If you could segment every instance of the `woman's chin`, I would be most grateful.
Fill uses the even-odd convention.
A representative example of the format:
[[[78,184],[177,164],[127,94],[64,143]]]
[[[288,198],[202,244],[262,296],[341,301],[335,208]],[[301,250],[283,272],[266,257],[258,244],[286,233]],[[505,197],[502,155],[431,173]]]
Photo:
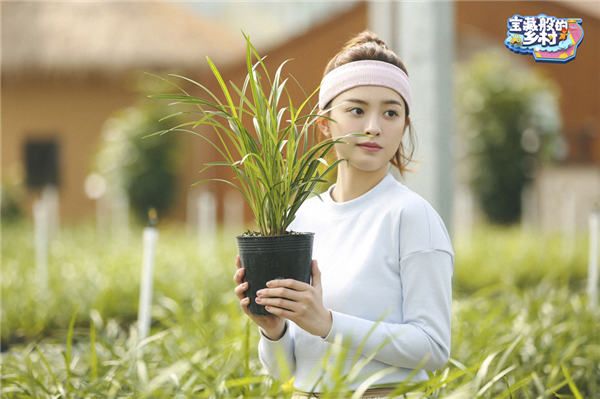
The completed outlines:
[[[371,162],[362,160],[358,160],[354,161],[350,160],[349,165],[353,168],[359,170],[363,172],[375,172],[380,170],[385,167],[387,167],[387,163],[385,165],[380,162]]]

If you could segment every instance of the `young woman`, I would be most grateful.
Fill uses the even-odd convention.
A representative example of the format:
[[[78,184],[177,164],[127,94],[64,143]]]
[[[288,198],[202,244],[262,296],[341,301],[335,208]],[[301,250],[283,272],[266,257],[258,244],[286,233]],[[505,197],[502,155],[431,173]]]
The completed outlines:
[[[258,326],[261,336],[258,349],[260,361],[272,376],[280,377],[285,366],[294,376],[295,398],[306,397],[325,391],[332,383],[333,357],[329,363],[322,358],[335,346],[349,350],[341,375],[348,375],[354,355],[366,363],[350,383],[350,388],[356,390],[370,375],[380,374],[363,397],[382,397],[393,390],[385,388],[406,380],[419,381],[428,379],[426,371],[442,368],[449,358],[451,339],[452,278],[454,266],[454,251],[446,228],[439,215],[426,200],[395,179],[389,170],[392,164],[403,176],[412,153],[407,154],[402,142],[404,132],[409,131],[412,146],[413,140],[409,114],[412,106],[408,76],[402,61],[373,33],[364,31],[348,42],[326,67],[319,94],[319,109],[333,120],[319,120],[319,128],[326,137],[339,137],[355,132],[366,133],[367,137],[352,137],[335,146],[337,158],[346,160],[338,164],[337,181],[323,194],[310,198],[302,205],[288,230],[315,232],[311,284],[286,279],[270,281],[267,288],[258,293],[257,303],[265,305],[272,316],[255,316],[248,311],[249,300],[244,294],[248,287],[243,281],[244,271],[237,256],[236,292],[243,310]]]

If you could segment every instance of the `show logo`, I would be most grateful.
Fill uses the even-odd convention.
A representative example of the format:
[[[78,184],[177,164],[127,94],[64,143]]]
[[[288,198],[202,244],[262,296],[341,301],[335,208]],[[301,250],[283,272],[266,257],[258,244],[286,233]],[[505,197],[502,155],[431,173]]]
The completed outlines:
[[[535,61],[540,62],[566,63],[576,57],[577,49],[584,37],[581,18],[559,18],[542,14],[535,16],[524,16],[516,14],[507,19],[507,36],[504,42],[505,46],[512,51],[519,54],[533,54]]]

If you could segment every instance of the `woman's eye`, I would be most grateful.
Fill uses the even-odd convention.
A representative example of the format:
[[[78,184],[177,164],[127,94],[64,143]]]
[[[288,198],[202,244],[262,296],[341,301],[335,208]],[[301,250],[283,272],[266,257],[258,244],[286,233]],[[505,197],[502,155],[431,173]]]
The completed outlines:
[[[350,114],[351,113],[353,113],[356,115],[359,115],[363,113],[362,109],[356,107],[354,108],[349,109]],[[357,113],[355,113],[352,111],[360,111]]]
[[[390,116],[396,116],[400,115],[395,111],[391,110],[387,110],[389,111],[385,111],[391,113]]]

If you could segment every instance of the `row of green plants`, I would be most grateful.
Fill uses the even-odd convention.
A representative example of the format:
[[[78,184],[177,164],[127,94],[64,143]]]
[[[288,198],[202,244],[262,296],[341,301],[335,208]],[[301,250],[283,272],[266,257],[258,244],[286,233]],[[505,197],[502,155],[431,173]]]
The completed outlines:
[[[207,322],[200,312],[189,311],[171,299],[164,297],[156,305],[154,313],[160,325],[148,339],[139,342],[135,328],[123,328],[113,320],[105,320],[94,310],[88,315],[87,325],[74,327],[75,316],[60,338],[31,342],[2,356],[2,397],[191,397],[208,398],[261,397],[290,397],[294,379],[274,380],[264,374],[258,361],[256,349],[258,333],[240,313],[235,303],[223,298],[215,303],[211,320]],[[500,285],[491,287],[455,301],[452,356],[446,368],[431,374],[428,383],[397,385],[396,392],[421,392],[426,397],[484,398],[593,398],[600,394],[600,356],[597,343],[597,318],[586,310],[586,298],[579,292],[573,293],[566,286],[560,289],[543,281],[526,292]],[[344,356],[344,352],[333,352],[329,363],[338,377],[331,389],[337,392],[347,390],[352,374],[342,374],[337,359]]]
[[[77,311],[76,326],[87,324],[87,316],[92,309],[122,325],[136,321],[143,250],[141,227],[133,227],[129,234],[107,234],[98,232],[94,225],[88,224],[62,229],[59,236],[50,241],[48,259],[48,286],[45,290],[36,275],[33,227],[29,222],[2,226],[2,235],[11,239],[2,241],[2,276],[0,283],[2,294],[1,336],[3,348],[65,331],[73,313]],[[216,297],[228,296],[232,284],[229,278],[222,278],[229,270],[232,274],[235,267],[233,262],[236,252],[231,232],[222,232],[213,251],[199,249],[197,238],[175,227],[159,227],[159,232],[154,271],[154,298],[167,297],[193,311],[205,314],[210,319],[205,307],[209,307]]]
[[[35,256],[32,226],[26,223],[3,226],[3,236],[11,239],[2,241],[2,278],[0,284],[2,299],[1,337],[3,346],[51,335],[58,329],[65,329],[73,312],[79,310],[76,326],[87,322],[86,315],[94,308],[106,318],[113,318],[123,325],[136,319],[142,254],[142,229],[135,228],[129,235],[130,239],[112,239],[112,235],[99,234],[94,225],[83,225],[66,229],[50,245],[48,264],[48,290],[44,291],[36,278]],[[585,278],[587,267],[587,237],[582,234],[575,239],[574,257],[567,257],[563,252],[563,240],[559,234],[533,234],[517,228],[501,228],[489,226],[480,226],[474,230],[472,237],[459,236],[455,242],[456,260],[453,285],[456,296],[468,295],[484,287],[498,283],[523,289],[544,279],[558,285],[573,286]],[[234,261],[237,251],[233,232],[220,230],[215,250],[199,249],[197,238],[177,228],[161,228],[157,249],[154,276],[154,288],[157,296],[168,297],[197,311],[205,308],[205,302],[222,295],[228,296],[233,288],[230,276],[235,270]]]
[[[152,335],[140,343],[135,329],[141,259],[141,231],[133,232],[129,242],[100,239],[92,225],[64,230],[53,243],[50,252],[50,281],[48,293],[35,284],[30,225],[4,227],[3,236],[11,236],[10,245],[3,239],[2,256],[2,340],[2,397],[284,397],[290,394],[293,380],[277,381],[261,373],[256,351],[258,332],[242,313],[233,292],[233,261],[236,251],[231,232],[221,232],[215,249],[199,251],[196,238],[175,229],[162,229],[157,250]],[[431,380],[423,386],[404,386],[397,389],[424,392],[430,397],[536,397],[596,397],[600,392],[600,356],[597,327],[599,315],[588,312],[584,293],[586,238],[576,240],[575,258],[564,258],[558,236],[530,235],[523,231],[480,226],[470,238],[459,236],[455,243],[457,254],[454,284],[452,359],[446,369],[431,375]],[[341,374],[335,390],[344,389],[350,381]]]

